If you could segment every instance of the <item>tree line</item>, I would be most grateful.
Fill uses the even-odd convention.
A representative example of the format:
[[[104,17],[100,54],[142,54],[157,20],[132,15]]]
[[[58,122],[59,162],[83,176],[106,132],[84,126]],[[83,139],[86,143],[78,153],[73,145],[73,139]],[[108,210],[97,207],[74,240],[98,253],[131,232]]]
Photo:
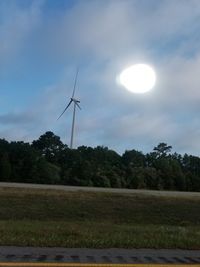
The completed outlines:
[[[163,190],[196,191],[200,191],[200,159],[199,157],[186,154],[182,155],[175,153],[171,153],[172,147],[163,142],[154,147],[152,152],[145,154],[134,149],[125,151],[121,156],[114,151],[102,146],[93,147],[81,146],[76,149],[70,149],[52,132],[48,131],[30,144],[23,142],[9,142],[4,139],[0,139],[0,181],[13,182],[71,185],[122,188],[148,189]]]

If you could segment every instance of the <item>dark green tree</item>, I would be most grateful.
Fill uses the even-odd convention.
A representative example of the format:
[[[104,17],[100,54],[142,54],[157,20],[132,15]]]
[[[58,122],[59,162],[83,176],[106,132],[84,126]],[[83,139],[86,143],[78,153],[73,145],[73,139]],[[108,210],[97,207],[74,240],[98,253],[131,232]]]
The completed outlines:
[[[145,155],[141,152],[137,151],[133,149],[134,150],[126,151],[125,152],[122,156],[122,161],[125,166],[138,167],[144,167],[145,165]]]
[[[3,153],[0,157],[0,177],[1,181],[8,181],[10,180],[11,172],[11,166],[9,158],[8,153],[4,152],[6,153]]]
[[[48,161],[52,163],[58,163],[62,153],[62,151],[66,149],[67,147],[68,146],[64,145],[60,139],[60,137],[56,136],[53,132],[49,131],[44,134],[40,136],[38,140],[34,140],[32,143],[32,147],[35,149],[39,150],[41,153],[47,160]]]
[[[158,146],[154,147],[154,149],[153,149],[156,154],[156,155],[158,158],[161,157],[166,157],[169,152],[171,151],[172,147],[173,146],[169,146],[165,143],[159,143]]]
[[[37,162],[35,172],[36,170],[36,174],[35,181],[36,183],[47,184],[59,184],[60,182],[60,168],[57,166],[51,163],[46,161],[44,158],[40,158]]]

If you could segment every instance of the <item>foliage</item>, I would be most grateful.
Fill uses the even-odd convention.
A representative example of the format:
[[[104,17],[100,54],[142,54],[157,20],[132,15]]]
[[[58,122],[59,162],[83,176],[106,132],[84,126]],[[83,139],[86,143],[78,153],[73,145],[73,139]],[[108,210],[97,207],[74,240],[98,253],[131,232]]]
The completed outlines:
[[[76,149],[70,149],[52,132],[48,131],[30,144],[22,142],[8,142],[4,139],[0,139],[0,179],[3,181],[37,183],[74,185],[87,186],[124,188],[142,188],[159,190],[200,191],[200,157],[185,154],[184,157],[176,153],[171,154],[172,147],[163,142],[154,147],[152,152],[145,154],[134,149],[127,151],[120,155],[114,151],[102,146],[93,147],[81,146]]]

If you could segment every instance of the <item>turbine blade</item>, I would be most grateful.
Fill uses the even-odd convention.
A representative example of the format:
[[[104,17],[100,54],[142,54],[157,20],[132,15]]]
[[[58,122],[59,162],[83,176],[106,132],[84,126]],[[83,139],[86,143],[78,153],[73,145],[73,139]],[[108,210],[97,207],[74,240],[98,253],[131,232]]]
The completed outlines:
[[[79,68],[77,68],[77,70],[75,78],[73,91],[72,96],[72,98],[74,98],[76,86],[78,74],[79,72]]]
[[[78,107],[80,109],[81,111],[81,109],[80,105],[76,102],[75,103]]]
[[[61,119],[60,118],[65,112],[68,108],[72,102],[74,100],[71,99],[69,103],[61,114],[58,118],[57,120]]]

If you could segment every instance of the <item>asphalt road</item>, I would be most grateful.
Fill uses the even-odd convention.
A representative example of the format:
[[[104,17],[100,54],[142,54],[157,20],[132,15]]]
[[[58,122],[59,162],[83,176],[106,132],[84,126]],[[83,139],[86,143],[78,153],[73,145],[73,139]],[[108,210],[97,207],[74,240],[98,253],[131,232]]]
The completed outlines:
[[[62,263],[73,264],[76,266],[78,266],[85,263],[90,264],[148,264],[200,264],[200,251],[190,250],[192,251],[182,250],[173,250],[161,249],[157,250],[151,249],[87,249],[72,248],[74,249],[58,248],[50,248],[16,247],[0,247],[0,262],[23,262],[36,263],[40,262],[45,263]]]
[[[67,191],[75,191],[96,192],[107,192],[111,193],[132,194],[137,194],[141,195],[141,194],[145,195],[156,196],[180,197],[196,197],[200,198],[200,192],[189,192],[169,191],[164,191],[150,190],[134,189],[130,189],[110,188],[90,187],[76,186],[56,185],[37,184],[19,183],[10,183],[0,182],[0,187],[6,187],[23,188],[44,189],[58,190]]]

